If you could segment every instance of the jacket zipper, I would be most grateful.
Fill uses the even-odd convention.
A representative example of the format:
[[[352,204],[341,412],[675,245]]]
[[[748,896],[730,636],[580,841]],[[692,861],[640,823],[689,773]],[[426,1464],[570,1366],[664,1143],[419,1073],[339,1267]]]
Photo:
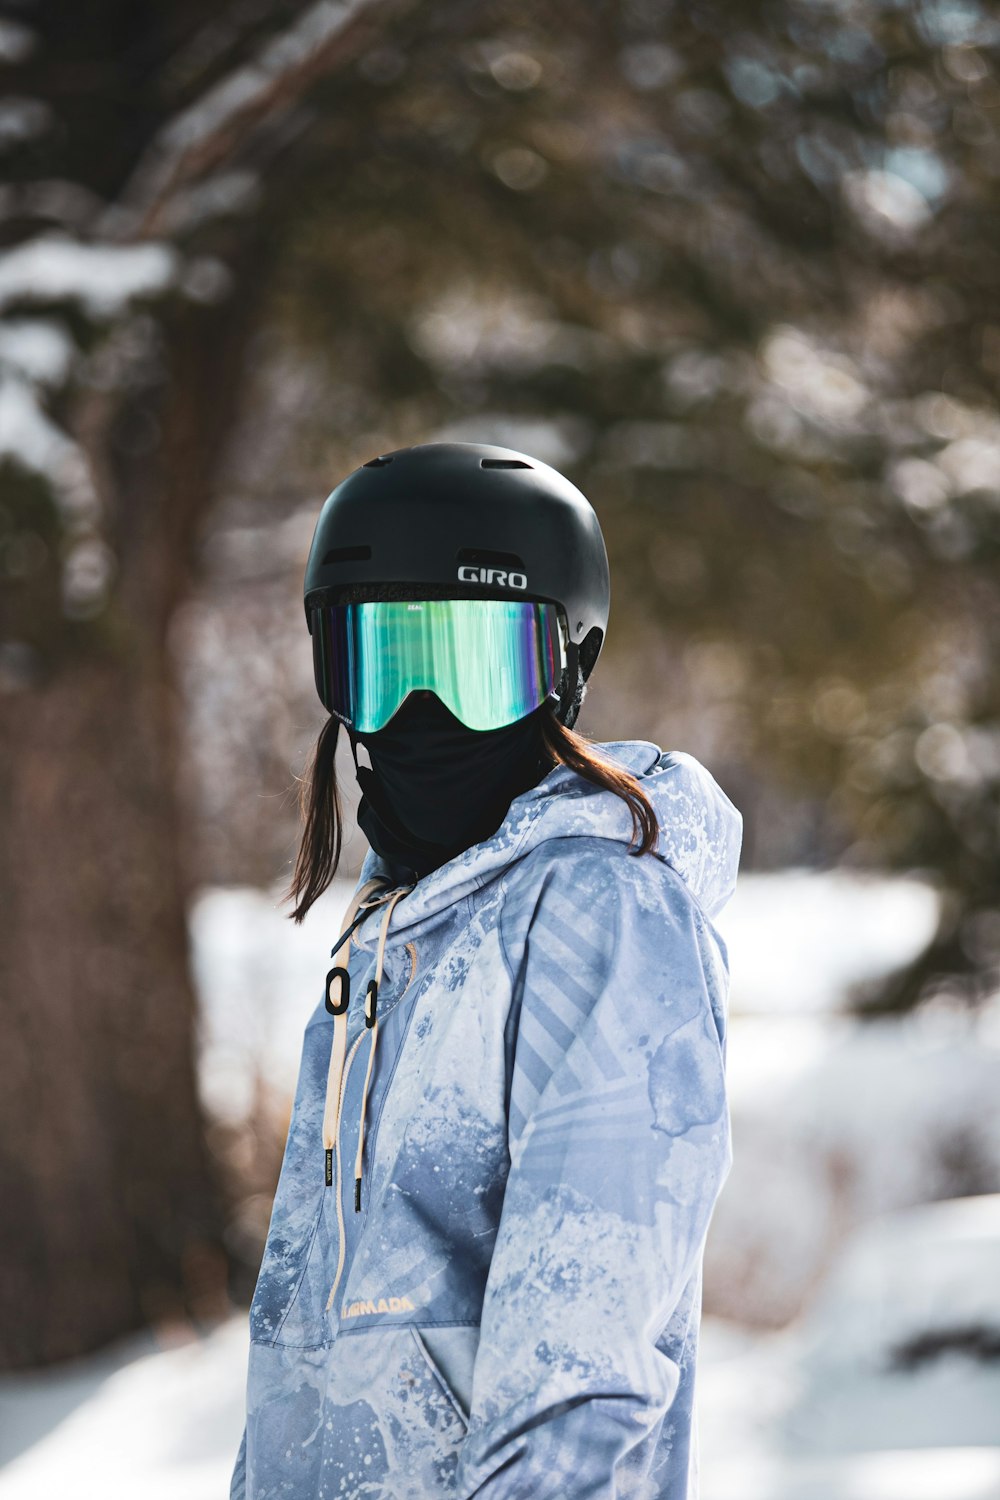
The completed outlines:
[[[342,1109],[350,1068],[366,1033],[362,1030],[356,1039],[347,1056],[341,1081],[338,1105],[338,1116],[335,1146],[336,1176],[336,1200],[338,1227],[338,1262],[336,1276],[330,1291],[325,1310],[330,1311],[342,1275],[346,1252],[346,1228],[343,1209],[342,1191],[341,1140]]]

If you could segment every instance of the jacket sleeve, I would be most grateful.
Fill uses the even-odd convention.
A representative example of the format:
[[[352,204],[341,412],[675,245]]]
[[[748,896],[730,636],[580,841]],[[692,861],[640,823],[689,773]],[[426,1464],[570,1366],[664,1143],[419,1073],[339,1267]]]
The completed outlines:
[[[529,895],[512,882],[499,929],[515,987],[509,1035],[509,1172],[487,1287],[473,1381],[469,1429],[460,1460],[458,1493],[465,1500],[614,1500],[634,1487],[677,1390],[680,1370],[658,1342],[700,1272],[701,1251],[715,1201],[732,1159],[724,1076],[724,1011],[728,974],[724,946],[679,875],[656,856],[629,856],[620,843],[573,839],[579,853],[551,863]]]
[[[246,1427],[244,1426],[243,1434],[241,1440],[230,1483],[230,1500],[245,1500],[246,1490]]]

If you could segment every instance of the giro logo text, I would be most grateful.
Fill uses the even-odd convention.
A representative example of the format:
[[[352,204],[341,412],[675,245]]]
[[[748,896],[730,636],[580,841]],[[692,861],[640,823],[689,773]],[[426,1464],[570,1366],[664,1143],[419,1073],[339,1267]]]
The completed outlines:
[[[470,565],[463,565],[458,568],[458,580],[468,583],[480,583],[518,589],[527,589],[527,579],[524,573],[495,568],[477,567]]]

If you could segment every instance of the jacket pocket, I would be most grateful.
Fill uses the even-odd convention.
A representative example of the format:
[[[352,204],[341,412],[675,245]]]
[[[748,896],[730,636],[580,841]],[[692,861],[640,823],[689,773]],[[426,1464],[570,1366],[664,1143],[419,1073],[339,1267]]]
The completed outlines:
[[[412,1335],[429,1369],[467,1430],[470,1418],[473,1370],[480,1334],[480,1327],[465,1324],[410,1326]]]
[[[322,1426],[323,1478],[330,1494],[362,1492],[351,1487],[361,1472],[369,1493],[391,1496],[393,1500],[419,1500],[455,1494],[458,1462],[467,1427],[465,1415],[416,1331],[409,1325],[382,1326],[340,1334],[328,1356]]]

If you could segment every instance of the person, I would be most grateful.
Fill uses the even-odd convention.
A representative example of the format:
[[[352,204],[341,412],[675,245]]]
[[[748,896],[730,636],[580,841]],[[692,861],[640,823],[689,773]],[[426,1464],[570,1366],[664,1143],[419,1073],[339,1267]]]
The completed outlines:
[[[697,1494],[697,1444],[693,1405],[705,1234],[732,1156],[724,1071],[729,956],[713,922],[735,888],[743,818],[699,760],[639,739],[593,744],[573,728],[606,634],[609,603],[608,557],[595,510],[567,478],[527,455],[492,446],[438,442],[387,453],[358,468],[324,502],[307,562],[304,597],[319,695],[328,713],[303,795],[304,835],[290,891],[298,921],[329,882],[340,858],[342,814],[333,770],[337,736],[346,727],[362,795],[357,817],[370,845],[336,942],[324,992],[307,1026],[287,1142],[252,1307],[245,1429],[232,1477],[231,1500],[432,1500],[606,1500],[625,1495],[690,1500]]]

